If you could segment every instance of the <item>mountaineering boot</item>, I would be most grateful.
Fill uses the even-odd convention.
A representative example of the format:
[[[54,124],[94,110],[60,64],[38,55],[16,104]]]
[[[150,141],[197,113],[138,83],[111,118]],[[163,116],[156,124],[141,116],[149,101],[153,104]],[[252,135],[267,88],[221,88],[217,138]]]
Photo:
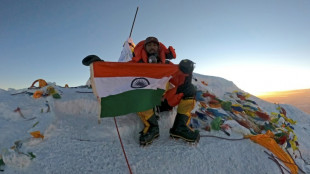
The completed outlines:
[[[188,126],[189,117],[187,115],[178,113],[176,116],[173,127],[170,130],[170,136],[173,138],[181,138],[186,141],[189,142],[199,142],[200,136],[199,131],[197,130],[194,131],[189,127]]]
[[[150,125],[140,132],[140,136],[139,141],[140,141],[140,145],[145,145],[150,144],[154,141],[153,140],[159,137],[159,128],[157,119],[155,114],[154,114],[147,120],[145,121]]]

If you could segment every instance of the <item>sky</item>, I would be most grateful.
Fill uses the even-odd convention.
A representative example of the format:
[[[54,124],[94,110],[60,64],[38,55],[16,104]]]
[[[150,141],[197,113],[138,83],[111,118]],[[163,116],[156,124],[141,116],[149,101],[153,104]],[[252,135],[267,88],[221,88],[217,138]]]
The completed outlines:
[[[152,1],[134,0],[130,1],[94,0],[89,1],[77,0],[56,1],[18,0],[2,0],[0,6],[0,89],[13,88],[17,89],[29,87],[35,79],[42,78],[49,82],[54,82],[58,85],[63,85],[75,86],[84,85],[89,77],[89,67],[83,66],[81,60],[88,55],[95,54],[107,61],[118,61],[124,41],[128,39],[137,5],[139,9],[131,38],[137,43],[149,36],[154,36],[167,46],[173,46],[178,56],[172,63],[178,63],[183,59],[190,59],[196,63],[195,73],[221,77],[234,82],[239,88],[256,95],[264,92],[310,88],[309,76],[310,72],[310,1],[306,0],[293,1],[289,0],[262,0],[258,1],[240,0],[223,0],[219,1],[203,0],[190,1],[186,0],[162,0]]]

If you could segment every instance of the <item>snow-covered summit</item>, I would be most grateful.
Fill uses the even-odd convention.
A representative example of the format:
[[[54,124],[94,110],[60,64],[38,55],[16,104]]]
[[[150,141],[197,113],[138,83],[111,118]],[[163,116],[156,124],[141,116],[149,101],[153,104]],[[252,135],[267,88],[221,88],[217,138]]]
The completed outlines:
[[[115,173],[130,173],[120,143],[114,118],[101,118],[101,124],[98,124],[98,103],[90,88],[85,87],[65,88],[53,85],[62,98],[54,99],[51,95],[35,99],[31,96],[35,90],[21,89],[0,90],[0,152],[5,165],[0,168],[5,173]],[[129,165],[133,173],[243,173],[265,173],[272,174],[281,172],[279,167],[264,151],[270,152],[263,147],[247,139],[233,141],[228,139],[238,139],[243,138],[244,134],[252,134],[259,130],[265,133],[261,126],[268,122],[256,117],[252,118],[237,112],[232,113],[216,106],[216,101],[231,102],[234,106],[245,105],[254,110],[258,108],[273,118],[272,113],[279,113],[278,105],[264,101],[241,90],[234,83],[223,78],[194,74],[193,82],[198,89],[197,103],[193,112],[192,126],[200,130],[201,135],[205,135],[197,145],[190,145],[180,140],[169,139],[169,130],[173,123],[176,110],[160,113],[160,138],[147,147],[139,147],[138,137],[143,126],[138,116],[134,113],[115,118],[128,160]],[[298,140],[300,155],[298,151],[289,149],[296,163],[303,172],[310,173],[310,116],[294,107],[289,105],[280,105],[286,112],[287,117],[297,122],[293,127]],[[231,125],[225,130],[214,130],[211,125],[212,120],[220,116],[229,125],[236,119],[242,119],[246,118],[259,126],[249,129],[239,125]],[[29,133],[38,132],[45,138],[40,137],[36,138]],[[212,100],[212,96],[216,96],[216,100]],[[281,165],[288,169],[280,160]],[[208,126],[211,130],[205,131]],[[243,101],[241,97],[247,97]],[[283,148],[288,147],[284,143]]]

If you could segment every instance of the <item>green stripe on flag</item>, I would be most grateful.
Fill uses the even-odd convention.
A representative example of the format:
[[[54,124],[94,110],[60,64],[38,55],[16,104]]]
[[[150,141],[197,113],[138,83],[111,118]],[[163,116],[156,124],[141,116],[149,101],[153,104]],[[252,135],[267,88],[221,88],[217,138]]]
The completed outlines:
[[[164,90],[160,89],[155,90],[151,89],[139,89],[135,90],[127,91],[126,92],[116,95],[111,95],[106,97],[102,97],[101,100],[101,112],[100,117],[111,117],[124,115],[130,113],[134,113],[144,111],[152,108],[157,105],[160,105],[162,96],[164,92]]]

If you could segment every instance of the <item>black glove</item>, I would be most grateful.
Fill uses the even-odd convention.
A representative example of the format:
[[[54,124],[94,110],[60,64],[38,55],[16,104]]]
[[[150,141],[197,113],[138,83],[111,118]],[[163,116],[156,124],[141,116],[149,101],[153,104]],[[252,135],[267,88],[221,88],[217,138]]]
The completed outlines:
[[[95,55],[89,55],[87,56],[82,60],[82,64],[86,66],[88,66],[92,63],[96,61],[104,61],[102,60],[97,56]]]
[[[197,89],[196,88],[193,84],[189,83],[184,83],[184,84],[178,87],[177,90],[177,95],[178,93],[182,93],[185,95],[181,98],[183,99],[186,99],[195,98]]]
[[[175,59],[176,58],[176,54],[174,48],[171,46],[168,47],[169,53],[166,54],[166,59],[170,60],[171,59]]]

